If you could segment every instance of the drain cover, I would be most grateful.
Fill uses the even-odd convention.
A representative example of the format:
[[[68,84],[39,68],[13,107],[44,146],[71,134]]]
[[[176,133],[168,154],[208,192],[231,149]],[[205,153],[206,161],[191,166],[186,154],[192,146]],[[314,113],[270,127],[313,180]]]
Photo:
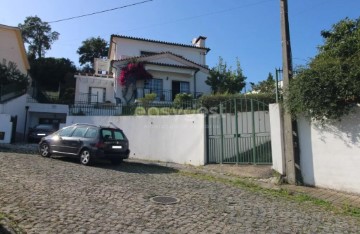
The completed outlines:
[[[151,201],[155,203],[160,204],[166,205],[178,203],[181,200],[173,197],[167,196],[157,196],[155,197],[150,198]]]

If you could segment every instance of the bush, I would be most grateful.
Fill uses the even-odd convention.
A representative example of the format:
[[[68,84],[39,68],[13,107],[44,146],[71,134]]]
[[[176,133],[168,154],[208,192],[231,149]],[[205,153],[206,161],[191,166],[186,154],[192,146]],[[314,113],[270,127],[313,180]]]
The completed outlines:
[[[323,122],[330,120],[340,120],[342,116],[348,114],[360,101],[360,18],[352,20],[346,18],[333,26],[331,30],[327,31],[322,31],[321,33],[325,40],[324,45],[319,47],[319,53],[310,61],[308,65],[299,72],[296,77],[290,81],[290,85],[286,93],[285,103],[288,111],[295,117],[299,115],[304,115],[310,118]]]
[[[174,106],[178,108],[184,108],[190,104],[191,104],[191,103],[193,99],[193,95],[191,94],[184,93],[180,93],[176,95],[174,101]]]

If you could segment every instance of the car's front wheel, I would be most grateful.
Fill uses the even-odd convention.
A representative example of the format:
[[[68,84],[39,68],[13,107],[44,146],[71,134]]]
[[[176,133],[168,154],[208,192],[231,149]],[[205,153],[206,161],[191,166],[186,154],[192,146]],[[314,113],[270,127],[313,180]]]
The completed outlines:
[[[90,151],[86,149],[85,149],[81,151],[80,156],[80,163],[84,165],[89,165],[92,161]]]
[[[49,157],[51,156],[50,149],[49,145],[46,143],[42,143],[40,146],[40,155],[43,157]]]

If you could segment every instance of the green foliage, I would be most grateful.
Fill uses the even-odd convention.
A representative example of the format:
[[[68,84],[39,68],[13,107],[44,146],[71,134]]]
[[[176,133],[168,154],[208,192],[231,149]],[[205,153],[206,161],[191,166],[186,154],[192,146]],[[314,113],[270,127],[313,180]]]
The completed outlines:
[[[95,38],[96,37],[92,37],[82,42],[82,45],[78,48],[77,52],[80,56],[79,59],[79,63],[82,65],[90,65],[91,68],[94,68],[94,58],[102,58],[107,56],[108,54],[109,47],[107,41],[99,37]]]
[[[262,93],[275,94],[276,90],[276,82],[273,77],[272,73],[269,73],[267,80],[261,81],[257,84],[250,82],[251,87],[253,91],[260,93]]]
[[[18,70],[16,64],[11,62],[9,62],[7,66],[6,63],[0,63],[0,83],[1,85],[5,85],[16,84],[20,89],[24,89],[27,88],[28,84],[28,77]]]
[[[289,112],[294,116],[304,114],[310,118],[321,121],[332,120],[339,120],[343,116],[349,113],[354,105],[360,102],[360,18],[353,20],[347,18],[334,25],[330,31],[322,31],[321,33],[325,40],[324,45],[319,47],[319,53],[310,62],[307,67],[301,69],[298,74],[290,83],[289,89],[286,94],[287,96],[286,105]]]
[[[33,79],[37,82],[38,86],[44,89],[49,90],[58,90],[60,84],[63,84],[67,82],[67,80],[74,80],[73,74],[76,72],[76,68],[74,64],[68,59],[62,58],[40,58],[30,62],[30,73]]]
[[[50,50],[53,42],[57,40],[60,34],[57,32],[51,30],[51,26],[46,22],[43,22],[39,17],[35,16],[30,16],[25,18],[24,24],[19,24],[18,26],[20,29],[24,40],[28,45],[28,53],[29,57],[33,59],[42,57],[45,55],[45,51]]]
[[[184,93],[180,93],[176,95],[174,100],[173,102],[175,107],[180,108],[184,108],[184,104],[186,106],[190,104],[193,99],[193,95],[191,94]]]
[[[150,94],[145,94],[145,97],[141,98],[138,99],[138,100],[145,109],[145,110],[149,110],[148,109],[150,105],[156,98],[157,94],[155,93],[148,93]]]
[[[237,58],[237,67],[234,71],[230,68],[227,68],[227,64],[223,61],[222,57],[219,57],[219,61],[218,65],[210,70],[210,75],[205,82],[209,85],[214,93],[231,93],[229,94],[239,93],[245,86],[245,81],[246,77],[243,75],[239,60]]]

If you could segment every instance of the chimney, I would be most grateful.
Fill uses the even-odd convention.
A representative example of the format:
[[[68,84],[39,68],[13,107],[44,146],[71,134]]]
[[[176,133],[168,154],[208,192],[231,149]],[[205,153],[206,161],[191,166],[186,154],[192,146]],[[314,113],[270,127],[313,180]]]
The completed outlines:
[[[199,37],[193,39],[192,42],[192,43],[194,46],[204,48],[205,46],[205,41],[207,38],[203,36],[199,36]]]

